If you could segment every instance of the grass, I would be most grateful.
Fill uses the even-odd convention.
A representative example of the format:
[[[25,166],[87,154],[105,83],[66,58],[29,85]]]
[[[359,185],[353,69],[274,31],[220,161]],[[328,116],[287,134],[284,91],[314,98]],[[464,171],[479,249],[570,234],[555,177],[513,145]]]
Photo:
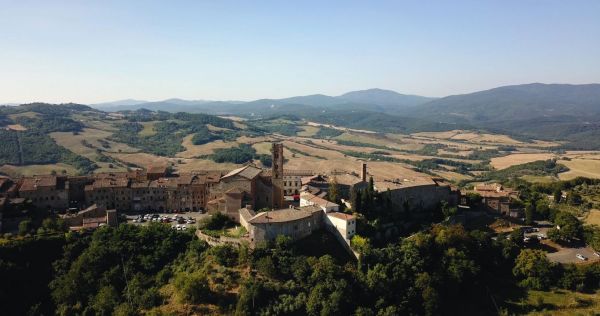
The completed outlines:
[[[307,126],[300,126],[300,127],[303,131],[297,133],[298,136],[303,137],[310,137],[315,135],[320,129],[319,127],[313,126],[305,125]]]
[[[147,136],[151,136],[156,134],[156,132],[154,129],[154,125],[157,123],[153,121],[149,122],[141,122],[142,126],[143,124],[143,129],[137,134],[144,137]]]
[[[220,131],[231,131],[231,129],[227,128],[225,128],[214,126],[210,124],[207,124],[206,126],[210,132],[211,131],[217,132]]]
[[[540,176],[526,175],[521,177],[522,179],[532,183],[548,183],[555,182],[556,180],[554,177],[550,176]]]
[[[271,150],[272,144],[269,142],[260,142],[262,143],[257,143],[251,146],[257,151],[257,154],[265,154],[269,155],[271,154]]]
[[[585,219],[585,224],[592,225],[596,225],[600,226],[600,210],[592,209],[588,214]]]
[[[545,291],[538,291],[530,290],[527,294],[525,299],[519,302],[513,303],[514,311],[510,307],[509,312],[520,313],[530,315],[595,315],[600,309],[600,291],[593,293],[581,293],[563,290]]]
[[[40,165],[15,166],[11,165],[4,165],[0,167],[0,172],[4,173],[12,177],[24,176],[28,176],[50,174],[54,171],[61,175],[62,170],[66,170],[68,175],[74,175],[78,174],[78,170],[72,166],[67,164],[61,163],[56,164]]]

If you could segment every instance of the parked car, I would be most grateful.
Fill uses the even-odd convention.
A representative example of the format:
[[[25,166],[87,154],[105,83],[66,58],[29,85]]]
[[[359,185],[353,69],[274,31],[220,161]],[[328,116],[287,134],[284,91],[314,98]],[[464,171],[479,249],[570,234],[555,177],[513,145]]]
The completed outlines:
[[[186,225],[183,225],[181,226],[182,230],[186,230],[187,229]]]
[[[594,255],[598,257],[600,257],[600,253],[598,252],[594,252]]]
[[[588,260],[587,259],[586,257],[581,254],[577,254],[576,257],[581,260],[584,261]]]

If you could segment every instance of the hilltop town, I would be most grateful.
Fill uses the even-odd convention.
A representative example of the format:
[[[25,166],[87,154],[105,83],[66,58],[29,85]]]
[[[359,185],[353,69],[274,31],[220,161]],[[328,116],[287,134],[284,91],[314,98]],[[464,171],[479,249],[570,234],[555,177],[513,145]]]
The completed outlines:
[[[153,166],[146,169],[137,169],[126,172],[100,173],[88,176],[72,176],[44,175],[14,179],[3,177],[0,183],[0,213],[8,217],[20,216],[20,212],[38,210],[61,215],[64,219],[78,218],[99,218],[98,209],[106,212],[106,224],[116,225],[115,214],[126,215],[149,213],[182,212],[199,212],[211,214],[221,214],[242,225],[248,231],[247,240],[251,245],[275,240],[278,235],[285,235],[296,241],[323,227],[331,227],[345,247],[349,248],[351,239],[357,231],[351,198],[352,193],[367,190],[370,182],[374,190],[387,193],[391,203],[409,209],[397,211],[422,213],[435,210],[443,201],[453,207],[460,201],[460,192],[442,179],[424,177],[405,180],[400,174],[392,179],[375,179],[369,176],[367,162],[362,162],[356,170],[340,171],[327,175],[314,174],[308,170],[286,170],[282,143],[274,143],[272,150],[272,169],[261,169],[251,164],[229,171],[200,171],[188,173],[170,174],[165,166]],[[82,226],[70,226],[73,230],[98,227],[99,221],[78,221]],[[337,195],[332,199],[330,190],[334,186]],[[337,201],[344,203],[341,209]]]

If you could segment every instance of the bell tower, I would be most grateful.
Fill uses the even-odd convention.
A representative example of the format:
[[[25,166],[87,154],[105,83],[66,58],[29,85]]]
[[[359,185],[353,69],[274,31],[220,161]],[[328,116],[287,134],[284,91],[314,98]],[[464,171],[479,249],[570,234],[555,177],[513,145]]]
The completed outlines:
[[[273,202],[272,209],[278,209],[283,208],[284,204],[283,175],[283,166],[284,162],[283,151],[283,144],[279,143],[273,143],[272,148],[272,204]]]

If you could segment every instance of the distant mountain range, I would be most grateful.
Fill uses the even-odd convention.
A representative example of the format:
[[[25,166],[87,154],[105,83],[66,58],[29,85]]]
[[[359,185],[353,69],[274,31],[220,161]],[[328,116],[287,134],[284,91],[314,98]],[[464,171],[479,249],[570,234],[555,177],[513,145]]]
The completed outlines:
[[[133,110],[143,108],[155,111],[184,112],[218,114],[229,114],[253,117],[265,117],[277,115],[293,115],[308,119],[317,119],[343,125],[382,131],[401,131],[407,126],[411,126],[407,131],[422,128],[437,130],[452,128],[474,128],[529,138],[561,140],[568,140],[573,148],[600,148],[600,84],[586,84],[582,85],[533,83],[529,84],[507,86],[466,94],[435,98],[401,94],[391,90],[375,89],[348,92],[339,96],[330,96],[319,94],[278,99],[261,99],[247,102],[237,101],[221,101],[169,99],[157,102],[146,102],[135,100],[128,100],[92,105],[93,107],[106,111]]]
[[[106,111],[113,111],[134,110],[143,108],[155,111],[159,110],[173,112],[202,112],[216,114],[252,114],[263,115],[269,112],[284,110],[286,106],[295,111],[299,108],[309,107],[345,109],[366,109],[378,112],[394,113],[404,108],[423,104],[435,99],[419,96],[401,94],[390,90],[376,89],[348,92],[340,96],[330,96],[319,94],[278,99],[261,99],[247,102],[239,101],[220,101],[169,99],[163,101],[149,102],[137,100],[126,100],[95,104],[90,106]]]
[[[169,99],[155,102],[130,99],[90,105],[97,109],[111,112],[144,109],[156,111],[202,113],[217,115],[234,115],[258,118],[286,115],[344,126],[384,132],[404,132],[458,129],[475,129],[512,135],[516,137],[567,141],[565,148],[582,149],[600,149],[600,84],[585,84],[581,85],[533,83],[529,84],[505,86],[472,93],[436,98],[401,94],[391,90],[373,89],[348,92],[339,96],[331,96],[318,94],[277,99],[262,99],[251,101],[224,101]]]

